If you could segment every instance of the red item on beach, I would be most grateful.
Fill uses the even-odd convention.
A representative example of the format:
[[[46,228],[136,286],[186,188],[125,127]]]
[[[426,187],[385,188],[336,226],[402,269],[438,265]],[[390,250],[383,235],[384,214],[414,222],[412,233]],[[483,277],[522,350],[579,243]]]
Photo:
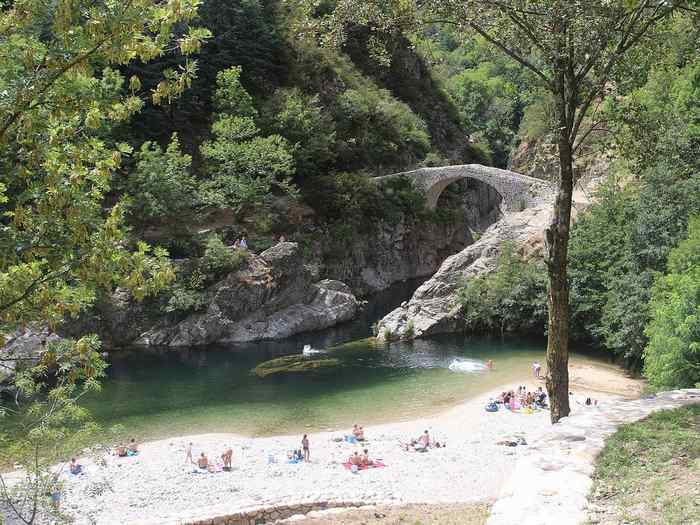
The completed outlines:
[[[386,466],[383,462],[375,460],[372,464],[368,465],[357,465],[358,470],[367,470],[373,468],[379,468],[386,467]],[[352,470],[352,463],[348,462],[344,462],[343,465],[347,470]]]

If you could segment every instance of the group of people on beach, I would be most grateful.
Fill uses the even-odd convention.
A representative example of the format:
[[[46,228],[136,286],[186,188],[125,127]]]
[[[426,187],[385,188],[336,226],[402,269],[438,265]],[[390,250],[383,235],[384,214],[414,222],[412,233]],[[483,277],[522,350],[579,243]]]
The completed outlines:
[[[359,424],[354,424],[351,433],[345,436],[344,440],[351,443],[357,442],[361,442],[365,441],[365,437],[363,427],[358,425]]]
[[[356,451],[349,457],[348,461],[351,465],[368,467],[373,465],[374,463],[369,457],[368,448],[364,448],[362,454]]]
[[[205,453],[206,452],[202,452],[195,462],[192,452],[193,444],[190,442],[186,449],[186,455],[185,462],[197,466],[198,471],[203,472],[208,472],[212,473],[224,471],[228,472],[232,470],[233,449],[230,446],[226,445],[223,452],[220,456],[222,462],[211,461]]]
[[[115,447],[115,453],[118,457],[122,457],[133,456],[137,455],[139,451],[139,447],[135,439],[133,437],[127,445],[119,444]]]
[[[534,409],[547,407],[547,395],[540,385],[535,392],[527,390],[526,386],[518,386],[517,391],[511,390],[506,392],[502,392],[494,402],[502,405],[506,408],[513,410],[520,408],[527,408]]]

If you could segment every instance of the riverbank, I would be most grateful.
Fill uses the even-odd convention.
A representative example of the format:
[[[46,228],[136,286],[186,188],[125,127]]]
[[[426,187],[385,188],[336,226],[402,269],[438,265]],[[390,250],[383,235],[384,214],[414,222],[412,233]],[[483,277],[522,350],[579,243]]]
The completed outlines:
[[[86,474],[66,479],[63,509],[75,517],[77,523],[182,523],[258,508],[302,503],[354,501],[395,505],[415,503],[468,503],[494,500],[511,474],[516,460],[528,447],[505,447],[494,444],[503,438],[523,437],[526,441],[550,425],[548,411],[529,414],[508,412],[486,413],[483,408],[486,401],[496,392],[524,383],[531,389],[538,385],[524,373],[521,380],[476,397],[438,415],[406,422],[377,425],[365,428],[370,457],[382,460],[387,466],[353,474],[341,465],[358,446],[334,441],[343,431],[310,433],[311,463],[287,464],[286,451],[299,447],[300,435],[251,438],[230,434],[209,434],[173,438],[143,444],[139,456],[130,458],[106,457],[106,466],[99,467],[86,461]],[[574,392],[573,411],[604,410],[614,397],[612,393],[596,394],[586,389],[587,377],[592,385],[601,382],[623,385],[627,395],[636,383],[611,367],[601,366],[586,370]],[[193,454],[205,452],[211,460],[217,458],[228,444],[234,449],[233,473],[199,474],[184,460],[188,442],[193,442]],[[435,448],[426,453],[405,452],[398,443],[417,436],[426,428],[437,441],[448,443],[446,448]],[[587,408],[581,403],[589,394],[600,400],[597,408]],[[572,366],[572,376],[578,373],[576,366]],[[271,455],[276,462],[268,463]]]

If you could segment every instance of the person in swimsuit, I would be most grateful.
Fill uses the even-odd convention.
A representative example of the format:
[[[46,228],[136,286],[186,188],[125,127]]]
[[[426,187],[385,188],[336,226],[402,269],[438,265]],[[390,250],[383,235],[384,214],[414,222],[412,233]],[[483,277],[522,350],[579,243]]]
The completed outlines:
[[[422,436],[421,436],[418,441],[424,448],[428,448],[430,444],[430,439],[428,430],[425,430]]]
[[[132,438],[128,446],[128,454],[130,455],[134,455],[138,453],[138,445],[135,440],[136,439]]]
[[[541,366],[539,362],[534,362],[532,366],[535,378],[540,379],[541,375],[540,376],[541,370]]]
[[[116,448],[116,453],[118,457],[125,457],[128,455],[127,451],[127,447],[121,444],[119,444]]]
[[[309,440],[306,434],[305,433],[302,439],[302,445],[304,460],[305,462],[309,462],[310,460]]]
[[[360,466],[362,463],[362,459],[358,452],[356,451],[349,457],[348,462],[352,465]]]
[[[194,463],[192,455],[192,451],[193,443],[190,442],[186,449],[186,463]]]
[[[372,462],[369,458],[368,453],[368,449],[364,449],[363,454],[360,455],[360,457],[361,465],[365,466],[369,466],[373,463]]]
[[[75,458],[72,458],[70,462],[69,469],[70,467],[70,473],[74,475],[77,475],[82,473],[82,465],[77,463]]]
[[[198,458],[197,463],[199,469],[203,470],[207,470],[209,465],[209,461],[204,452],[202,452],[200,457]]]
[[[221,457],[223,462],[223,469],[226,471],[230,471],[232,468],[232,456],[233,452],[231,448],[232,447],[227,446],[224,452]]]

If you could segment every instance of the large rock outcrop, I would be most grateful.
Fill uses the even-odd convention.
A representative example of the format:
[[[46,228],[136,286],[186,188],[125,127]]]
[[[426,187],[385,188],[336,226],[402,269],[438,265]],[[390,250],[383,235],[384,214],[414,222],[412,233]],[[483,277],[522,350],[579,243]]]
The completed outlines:
[[[489,228],[480,239],[460,252],[446,259],[433,277],[420,286],[409,301],[386,316],[379,324],[379,338],[389,334],[399,337],[419,337],[439,333],[457,331],[460,327],[460,308],[457,302],[457,291],[467,279],[493,271],[501,247],[505,241],[510,241],[533,255],[541,250],[543,242],[542,234],[551,213],[551,202],[544,201],[537,205],[520,212],[509,214]]]
[[[11,335],[4,346],[0,350],[0,393],[13,390],[13,380],[16,374],[22,370],[38,364],[48,343],[60,340],[59,336],[51,332],[48,328],[44,327],[34,327],[18,331]]]
[[[257,255],[251,254],[247,265],[239,270],[231,273],[204,291],[204,309],[184,316],[168,316],[156,310],[153,303],[134,304],[121,294],[117,294],[102,304],[77,329],[83,333],[93,331],[100,335],[107,346],[114,347],[131,345],[156,346],[194,346],[230,342],[245,342],[267,339],[280,339],[302,332],[322,329],[352,319],[356,314],[359,304],[349,287],[342,282],[319,278],[318,268],[304,264],[297,243],[283,242]]]
[[[411,299],[387,315],[378,323],[379,338],[390,337],[416,338],[441,333],[458,331],[463,327],[460,307],[457,301],[457,291],[468,279],[493,271],[501,248],[506,241],[512,242],[525,258],[542,257],[544,246],[544,231],[550,219],[554,195],[552,190],[539,193],[531,207],[517,213],[508,213],[486,230],[478,240],[460,252],[446,259],[432,278],[418,288]],[[601,179],[591,177],[584,181],[580,181],[573,195],[572,221],[590,204],[589,197]]]

